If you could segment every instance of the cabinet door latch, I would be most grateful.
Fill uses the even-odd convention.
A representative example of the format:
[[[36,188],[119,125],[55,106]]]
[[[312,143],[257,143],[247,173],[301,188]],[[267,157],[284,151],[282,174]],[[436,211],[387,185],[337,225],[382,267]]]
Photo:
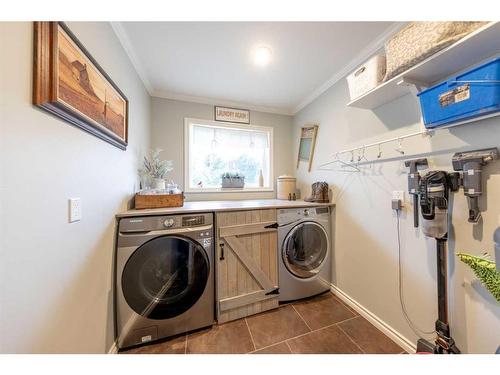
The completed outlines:
[[[269,225],[268,225],[263,228],[277,228],[279,227],[278,223],[274,223]]]
[[[279,288],[276,288],[266,293],[265,295],[272,295],[279,294]]]
[[[220,256],[219,260],[221,260],[221,261],[225,259],[224,256],[224,243],[221,242],[219,245],[220,247]]]

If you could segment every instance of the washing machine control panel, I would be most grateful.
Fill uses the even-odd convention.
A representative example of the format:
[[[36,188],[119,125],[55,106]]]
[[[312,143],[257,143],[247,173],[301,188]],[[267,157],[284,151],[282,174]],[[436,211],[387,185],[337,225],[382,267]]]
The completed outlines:
[[[174,226],[175,224],[174,220],[171,218],[166,219],[163,223],[163,224],[166,228],[170,228]]]
[[[204,225],[205,223],[205,216],[203,215],[198,215],[194,216],[186,216],[182,217],[182,225],[183,227],[190,226]]]
[[[212,243],[212,239],[210,238],[204,238],[204,239],[200,241],[200,242],[204,248],[210,248]]]
[[[175,215],[149,216],[124,218],[120,219],[119,228],[120,233],[131,233],[153,231],[169,229],[184,230],[191,233],[196,232],[198,228],[210,226],[213,224],[213,217],[211,213],[203,213],[205,214],[187,215]],[[202,235],[196,237],[207,237],[206,233]]]

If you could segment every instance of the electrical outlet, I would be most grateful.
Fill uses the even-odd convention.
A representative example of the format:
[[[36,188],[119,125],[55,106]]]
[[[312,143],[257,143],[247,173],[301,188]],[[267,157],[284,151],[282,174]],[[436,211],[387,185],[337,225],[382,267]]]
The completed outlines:
[[[401,206],[404,206],[405,200],[405,192],[403,191],[393,191],[392,194],[392,200],[400,200],[401,202]]]
[[[82,209],[81,202],[80,198],[70,198],[69,201],[69,221],[70,223],[78,221],[80,221],[82,216]]]

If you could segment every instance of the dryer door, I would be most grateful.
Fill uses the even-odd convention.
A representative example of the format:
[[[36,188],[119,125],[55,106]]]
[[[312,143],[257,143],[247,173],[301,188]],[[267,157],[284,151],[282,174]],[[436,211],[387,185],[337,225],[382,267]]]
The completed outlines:
[[[327,234],[320,224],[309,222],[303,222],[293,227],[286,237],[283,243],[282,257],[287,270],[295,276],[304,279],[314,277],[323,266],[328,253],[328,241]]]
[[[129,306],[137,313],[147,318],[161,320],[175,317],[185,312],[197,302],[204,292],[209,276],[210,267],[209,260],[205,251],[201,245],[190,239],[185,237],[169,235],[155,238],[147,242],[135,250],[125,265],[121,280],[123,294]]]

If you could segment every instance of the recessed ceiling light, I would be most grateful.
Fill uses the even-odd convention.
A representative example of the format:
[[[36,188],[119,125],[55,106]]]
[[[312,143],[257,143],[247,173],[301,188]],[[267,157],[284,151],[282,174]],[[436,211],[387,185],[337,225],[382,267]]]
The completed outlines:
[[[272,51],[269,47],[265,46],[260,46],[255,49],[253,59],[254,59],[254,63],[259,66],[264,66],[268,64],[271,60],[272,55]]]

